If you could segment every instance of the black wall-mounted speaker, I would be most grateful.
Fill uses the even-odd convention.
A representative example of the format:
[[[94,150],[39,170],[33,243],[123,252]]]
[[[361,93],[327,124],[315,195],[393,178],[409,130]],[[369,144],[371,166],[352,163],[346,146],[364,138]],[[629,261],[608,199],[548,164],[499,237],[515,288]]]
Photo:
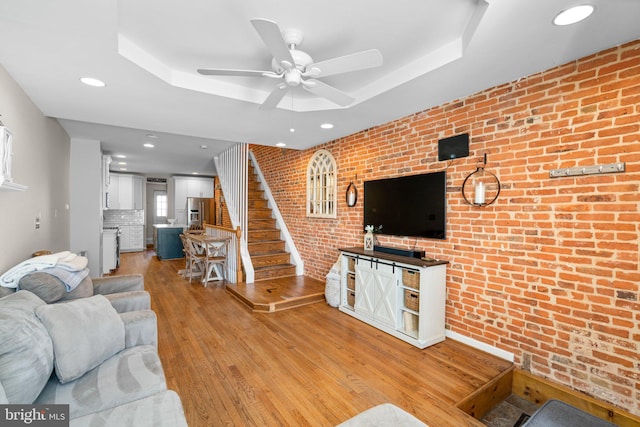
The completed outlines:
[[[469,156],[469,133],[458,135],[438,140],[438,161],[449,160]]]

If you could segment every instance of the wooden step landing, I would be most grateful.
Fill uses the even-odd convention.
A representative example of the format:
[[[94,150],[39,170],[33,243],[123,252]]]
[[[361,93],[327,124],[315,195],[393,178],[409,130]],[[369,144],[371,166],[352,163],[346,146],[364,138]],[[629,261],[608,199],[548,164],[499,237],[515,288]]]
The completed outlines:
[[[231,284],[231,283],[226,284],[226,288],[227,292],[234,296],[249,307],[255,312],[261,312],[270,313],[303,306],[319,302],[325,302],[325,283],[321,281],[307,277],[301,276],[293,276],[274,279],[270,279],[250,284],[244,283]]]

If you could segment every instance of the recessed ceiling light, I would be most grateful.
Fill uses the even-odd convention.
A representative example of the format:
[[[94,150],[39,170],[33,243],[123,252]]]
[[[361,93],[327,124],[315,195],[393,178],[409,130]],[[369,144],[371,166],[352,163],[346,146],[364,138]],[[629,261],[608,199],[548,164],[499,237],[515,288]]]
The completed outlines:
[[[275,146],[280,147],[286,147],[286,143],[282,142],[279,142],[275,144],[277,145]]]
[[[144,143],[143,146],[147,148],[154,148],[154,144],[150,143]]]
[[[118,170],[123,171],[127,171],[127,168],[121,168]]]
[[[203,144],[203,145],[200,146],[201,149],[208,149],[208,146]]]
[[[289,130],[292,134],[293,132],[294,134],[295,130],[294,128],[290,128]]]
[[[157,135],[150,133],[145,136],[148,138],[157,138]]]
[[[592,14],[594,10],[594,6],[590,5],[580,5],[568,9],[563,11],[556,15],[553,21],[554,24],[560,26],[570,25],[581,21],[585,19]]]
[[[94,78],[88,77],[83,77],[79,80],[83,83],[90,86],[97,87],[103,87],[107,85],[102,81]]]
[[[114,157],[123,159],[126,158],[126,155],[120,154],[115,155]]]
[[[323,129],[331,129],[335,126],[333,124],[329,123],[325,123],[320,125],[320,127]]]
[[[125,162],[118,162],[119,165],[127,165],[127,163]]]
[[[200,173],[196,172],[192,172],[192,175],[197,175]]]

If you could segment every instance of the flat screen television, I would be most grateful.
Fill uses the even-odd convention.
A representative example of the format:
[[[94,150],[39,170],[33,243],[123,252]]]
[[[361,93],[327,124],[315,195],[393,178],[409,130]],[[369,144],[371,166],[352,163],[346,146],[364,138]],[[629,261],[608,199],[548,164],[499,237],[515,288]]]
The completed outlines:
[[[368,181],[364,182],[364,225],[372,225],[381,228],[378,234],[402,236],[411,236],[438,239],[446,239],[446,175],[445,171],[431,173]]]

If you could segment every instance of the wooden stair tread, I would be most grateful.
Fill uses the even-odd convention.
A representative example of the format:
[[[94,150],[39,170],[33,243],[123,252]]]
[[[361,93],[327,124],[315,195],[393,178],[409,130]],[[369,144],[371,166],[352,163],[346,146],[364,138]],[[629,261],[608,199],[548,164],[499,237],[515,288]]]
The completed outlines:
[[[271,265],[267,266],[257,267],[255,269],[256,271],[261,270],[259,271],[274,270],[281,268],[286,268],[295,267],[295,265],[290,263],[286,263],[288,264]]]
[[[255,268],[255,264],[260,263],[267,262],[271,259],[276,259],[276,260],[280,259],[285,260],[285,256],[287,262],[290,261],[290,255],[288,251],[282,250],[275,250],[268,252],[264,253],[252,254],[250,255]],[[282,266],[282,264],[275,262],[271,265],[278,266]]]
[[[283,242],[283,240],[262,240],[260,241],[248,243],[249,246],[253,245],[266,244],[273,244]]]

